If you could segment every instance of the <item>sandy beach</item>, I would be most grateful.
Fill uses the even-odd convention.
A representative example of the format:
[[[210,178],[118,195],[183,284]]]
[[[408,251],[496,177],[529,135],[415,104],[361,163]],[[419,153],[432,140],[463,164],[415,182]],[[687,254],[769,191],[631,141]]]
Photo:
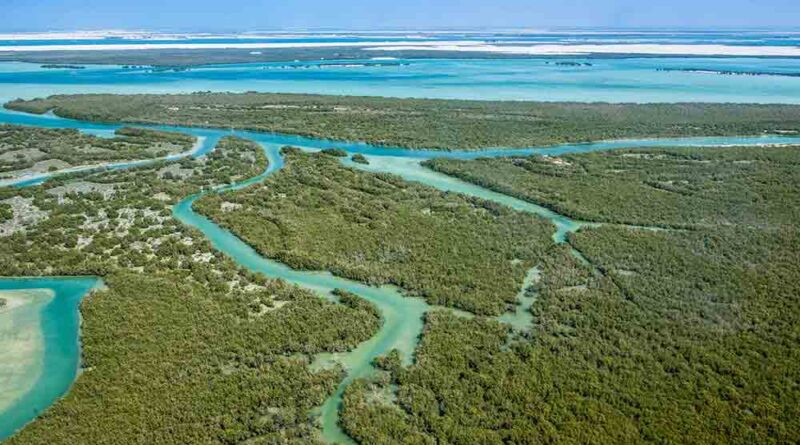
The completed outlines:
[[[0,298],[6,300],[6,305],[0,309],[0,411],[4,410],[20,397],[29,391],[41,374],[44,354],[44,343],[41,330],[40,309],[54,298],[54,291],[47,289],[22,290],[0,291]]]
[[[5,301],[5,305],[0,306],[0,317],[4,317],[6,313],[21,307],[40,301],[43,297],[51,298],[55,295],[52,291],[45,289],[35,289],[31,290],[0,290],[0,299]]]

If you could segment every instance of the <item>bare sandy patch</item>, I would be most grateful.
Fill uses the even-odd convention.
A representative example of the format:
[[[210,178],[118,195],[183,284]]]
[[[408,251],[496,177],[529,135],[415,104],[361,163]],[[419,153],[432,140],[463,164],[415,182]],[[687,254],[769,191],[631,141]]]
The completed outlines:
[[[47,289],[30,289],[24,290],[0,291],[0,297],[7,302],[0,310],[0,411],[5,410],[32,388],[43,371],[45,345],[41,328],[41,309],[55,297],[54,291]]]
[[[18,232],[24,232],[28,226],[32,226],[47,218],[48,212],[40,209],[33,204],[33,198],[24,198],[16,196],[0,202],[10,205],[12,210],[12,218],[0,224],[0,237],[11,235]]]

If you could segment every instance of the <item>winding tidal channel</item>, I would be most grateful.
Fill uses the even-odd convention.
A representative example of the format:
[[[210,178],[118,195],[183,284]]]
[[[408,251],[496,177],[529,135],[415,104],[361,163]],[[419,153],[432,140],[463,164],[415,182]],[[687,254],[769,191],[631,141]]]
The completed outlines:
[[[361,143],[349,143],[284,135],[239,131],[159,126],[149,126],[156,129],[192,134],[204,143],[191,156],[204,156],[222,136],[233,135],[256,141],[262,146],[269,161],[268,168],[259,175],[238,183],[209,190],[185,198],[174,207],[173,214],[176,219],[201,231],[217,249],[245,268],[309,289],[324,298],[333,299],[332,290],[339,288],[353,293],[375,305],[382,313],[383,325],[376,335],[350,352],[318,356],[315,365],[322,366],[336,361],[346,368],[347,375],[335,392],[317,411],[321,419],[323,439],[330,443],[354,443],[338,426],[338,416],[343,392],[354,379],[368,377],[373,371],[372,360],[398,348],[406,365],[412,364],[423,325],[423,315],[430,310],[436,310],[421,299],[405,297],[401,290],[393,287],[374,287],[321,272],[300,271],[261,256],[233,234],[193,210],[192,204],[204,194],[229,192],[260,182],[284,166],[279,149],[287,144],[312,151],[333,147],[367,156],[370,164],[362,165],[343,160],[347,166],[373,172],[386,172],[442,190],[470,195],[543,217],[554,224],[554,242],[564,243],[568,234],[588,225],[539,206],[426,169],[419,163],[433,157],[447,157],[464,159],[518,155],[555,155],[635,147],[709,146],[792,144],[800,142],[797,138],[779,136],[669,139],[615,141],[525,149],[495,149],[480,151],[448,151],[410,150],[397,147],[379,147]],[[14,402],[0,406],[0,440],[11,435],[68,391],[79,370],[78,317],[78,301],[99,281],[95,278],[60,279],[48,278],[0,279],[0,291],[39,289],[28,296],[32,299],[25,312],[21,308],[0,312],[0,328],[23,329],[22,314],[26,314],[27,328],[41,345],[40,358],[30,360],[30,368],[39,379],[31,379],[21,391],[19,381],[0,379],[0,394],[18,389],[22,393]],[[37,116],[0,111],[0,122],[54,128],[75,128],[98,135],[108,135],[120,126],[91,123],[46,116]],[[538,279],[538,270],[532,269],[519,295],[520,310],[497,318],[517,329],[526,329],[532,320],[528,309],[533,302],[523,289]],[[49,177],[37,177],[35,181],[19,181],[16,186],[35,185]],[[136,162],[112,166],[118,168],[142,165]],[[55,356],[69,359],[54,361]],[[66,286],[71,292],[59,291]]]

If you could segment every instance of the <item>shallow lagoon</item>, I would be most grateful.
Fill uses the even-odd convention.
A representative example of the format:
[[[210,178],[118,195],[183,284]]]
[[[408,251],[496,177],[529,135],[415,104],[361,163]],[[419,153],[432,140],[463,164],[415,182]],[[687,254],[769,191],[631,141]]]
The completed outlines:
[[[78,372],[80,355],[79,334],[80,317],[77,309],[82,298],[100,283],[96,277],[81,278],[30,278],[10,279],[0,278],[0,297],[7,300],[6,306],[0,310],[0,364],[0,439],[8,437],[47,408],[68,391]],[[26,352],[24,357],[15,356],[13,361],[6,360],[8,352]]]
[[[575,57],[568,60],[592,65],[573,66],[555,65],[560,59],[535,58],[523,59],[413,59],[377,66],[369,60],[338,64],[326,61],[288,63],[284,62],[203,66],[175,72],[167,71],[154,72],[148,68],[126,69],[120,66],[89,66],[81,70],[63,70],[43,69],[39,65],[14,62],[0,62],[0,98],[35,97],[67,93],[173,93],[206,91],[310,93],[429,98],[499,100],[643,102],[681,102],[800,103],[800,77],[778,76],[727,75],[714,72],[772,73],[797,75],[800,71],[800,58],[727,58],[663,57],[589,58]]]

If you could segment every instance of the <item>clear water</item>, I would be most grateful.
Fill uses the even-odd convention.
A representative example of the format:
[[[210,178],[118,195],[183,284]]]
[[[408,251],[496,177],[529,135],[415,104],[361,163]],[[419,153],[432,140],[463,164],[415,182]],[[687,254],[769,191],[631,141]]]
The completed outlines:
[[[529,291],[529,288],[539,282],[541,272],[537,266],[529,271],[524,280],[517,297],[518,304],[514,311],[501,315],[498,320],[511,326],[514,330],[519,332],[529,330],[532,326],[534,321],[532,312],[530,310],[537,297],[537,293]]]
[[[265,33],[257,35],[239,36],[221,34],[200,36],[191,34],[178,35],[160,34],[148,34],[146,38],[131,34],[123,38],[104,38],[92,35],[88,38],[30,39],[14,39],[10,37],[0,41],[0,46],[27,45],[37,46],[46,45],[76,45],[97,44],[108,45],[156,43],[160,44],[181,43],[298,43],[345,42],[412,41],[416,42],[437,41],[480,41],[542,43],[642,43],[665,44],[671,43],[690,44],[714,44],[760,46],[800,46],[800,36],[797,32],[763,31],[696,31],[666,30],[661,32],[628,30],[624,31],[592,29],[586,30],[566,30],[553,32],[517,31],[498,32],[489,30],[479,31],[445,32],[367,32],[333,31],[326,33]]]
[[[96,278],[26,278],[12,279],[0,278],[0,299],[5,291],[14,291],[17,295],[26,290],[45,290],[52,294],[52,298],[39,298],[34,292],[28,296],[33,300],[23,306],[0,312],[0,327],[13,325],[13,331],[3,330],[0,339],[0,347],[11,349],[22,347],[36,355],[25,368],[11,368],[11,374],[0,375],[0,382],[14,382],[26,377],[18,374],[23,373],[34,376],[31,388],[0,411],[0,440],[9,436],[46,409],[59,397],[67,392],[78,373],[80,356],[79,333],[80,319],[78,309],[81,299],[92,289],[99,285],[100,281]],[[14,388],[0,387],[0,391],[13,391]],[[33,343],[29,348],[24,345]]]
[[[248,91],[495,100],[588,101],[627,102],[672,102],[689,101],[779,103],[800,103],[800,77],[756,76],[735,76],[696,72],[658,71],[665,69],[678,69],[786,73],[800,73],[800,58],[687,58],[665,57],[641,58],[598,58],[586,59],[578,57],[569,60],[592,63],[590,67],[555,66],[554,59],[539,58],[503,60],[477,59],[429,59],[403,60],[403,64],[382,66],[354,65],[350,60],[347,67],[323,65],[319,62],[290,63],[298,68],[287,68],[284,62],[270,63],[204,66],[178,72],[154,72],[149,69],[124,69],[119,66],[90,66],[82,70],[64,70],[42,69],[39,65],[11,62],[0,63],[0,98],[39,97],[52,94],[85,92],[134,93],[171,93],[201,91]]]

